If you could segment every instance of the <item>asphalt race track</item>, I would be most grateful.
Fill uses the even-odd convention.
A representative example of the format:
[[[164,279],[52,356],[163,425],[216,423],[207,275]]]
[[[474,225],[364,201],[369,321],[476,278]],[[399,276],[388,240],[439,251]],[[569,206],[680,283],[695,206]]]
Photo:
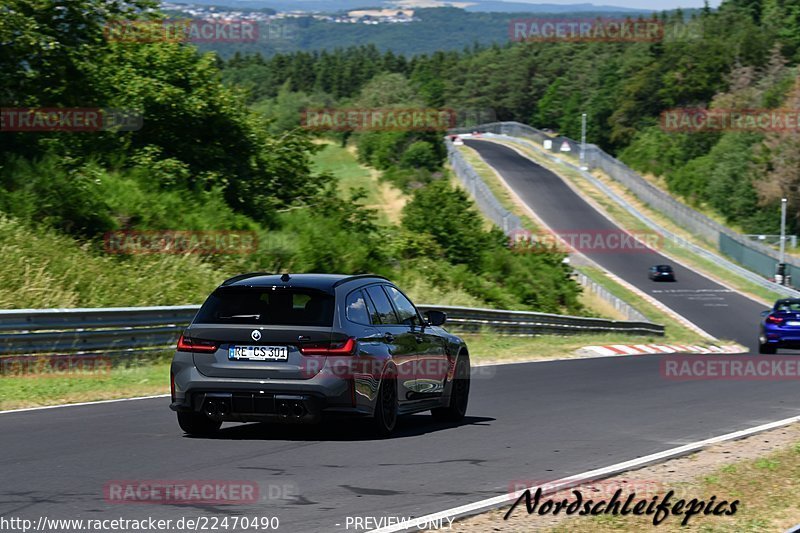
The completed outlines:
[[[435,423],[425,414],[404,419],[397,437],[386,441],[369,440],[354,424],[335,423],[313,428],[226,424],[219,438],[203,439],[183,437],[165,398],[0,414],[0,515],[7,517],[90,518],[177,518],[231,513],[243,516],[278,516],[281,532],[345,531],[346,516],[419,516],[502,494],[518,479],[534,484],[602,467],[707,438],[800,414],[796,382],[672,381],[660,377],[660,356],[634,356],[518,364],[476,369],[467,423],[456,427]],[[107,503],[103,487],[112,480],[242,480],[258,482],[264,501],[247,505],[167,505]]]
[[[667,356],[651,355],[528,363],[475,368],[468,418],[462,425],[436,424],[427,414],[404,418],[395,439],[371,440],[355,422],[328,422],[318,427],[226,424],[217,438],[184,437],[165,398],[119,402],[0,414],[0,516],[37,519],[192,518],[206,516],[278,517],[281,532],[365,531],[347,523],[355,517],[416,517],[499,495],[518,482],[534,485],[800,414],[800,395],[795,381],[678,381],[664,378],[661,365]],[[675,264],[678,282],[655,284],[647,280],[647,267],[666,260],[655,254],[601,254],[592,256],[598,263],[647,291],[712,334],[753,346],[760,304],[731,292],[703,277]],[[614,230],[613,225],[572,192],[558,177],[504,147],[489,143],[467,141],[495,167],[551,227],[561,230]],[[105,490],[109,483],[121,481],[180,480],[253,482],[259,486],[259,501],[239,505],[124,503],[109,502]]]
[[[584,254],[609,271],[647,293],[715,337],[736,341],[757,353],[758,347],[757,337],[760,314],[767,307],[741,295],[653,251],[635,250],[611,251],[598,248],[582,249]],[[596,210],[552,172],[522,156],[512,149],[496,143],[465,139],[465,144],[474,149],[501,174],[507,183],[548,226],[558,233],[563,232],[569,235],[616,233],[623,231]],[[673,265],[677,282],[654,282],[648,279],[648,267],[664,263]]]

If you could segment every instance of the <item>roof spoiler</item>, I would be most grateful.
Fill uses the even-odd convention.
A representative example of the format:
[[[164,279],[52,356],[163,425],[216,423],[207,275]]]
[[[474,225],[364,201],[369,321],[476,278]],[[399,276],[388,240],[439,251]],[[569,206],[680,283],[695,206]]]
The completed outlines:
[[[370,278],[376,278],[388,281],[390,281],[389,279],[383,276],[372,274],[359,274],[361,275],[356,275],[341,279],[333,284],[333,287],[336,287],[344,283],[359,279]]]
[[[252,273],[247,273],[234,276],[225,280],[220,286],[226,286],[239,281],[253,277],[267,275],[272,275],[272,273],[262,272],[250,272]]]

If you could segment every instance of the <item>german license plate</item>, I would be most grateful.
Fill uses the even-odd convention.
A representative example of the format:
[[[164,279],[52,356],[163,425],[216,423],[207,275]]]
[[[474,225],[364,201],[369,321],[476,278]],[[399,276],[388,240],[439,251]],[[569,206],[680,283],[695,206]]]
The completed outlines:
[[[284,346],[229,346],[229,360],[270,360],[283,361],[288,360],[288,348]]]
[[[790,326],[800,326],[800,321],[796,321],[790,320],[791,321],[787,321],[787,325]]]

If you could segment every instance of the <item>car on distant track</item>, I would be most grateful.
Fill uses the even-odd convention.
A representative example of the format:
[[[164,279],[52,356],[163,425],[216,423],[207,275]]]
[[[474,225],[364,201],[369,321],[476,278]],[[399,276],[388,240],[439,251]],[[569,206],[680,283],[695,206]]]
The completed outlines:
[[[655,281],[676,281],[676,280],[673,268],[669,265],[656,265],[650,267],[648,275],[649,279]]]
[[[760,324],[759,341],[759,352],[766,354],[776,354],[778,348],[791,348],[800,349],[800,299],[781,299],[776,301],[772,309],[762,312],[762,319]]]
[[[470,387],[470,359],[465,341],[441,328],[447,318],[444,312],[429,309],[424,317],[407,297],[389,280],[376,275],[284,274],[249,273],[230,278],[213,291],[179,339],[171,368],[171,409],[176,411],[180,427],[189,434],[206,435],[216,432],[224,421],[314,423],[328,416],[352,416],[365,418],[377,436],[387,436],[395,429],[398,416],[429,410],[437,420],[458,421],[465,417]]]

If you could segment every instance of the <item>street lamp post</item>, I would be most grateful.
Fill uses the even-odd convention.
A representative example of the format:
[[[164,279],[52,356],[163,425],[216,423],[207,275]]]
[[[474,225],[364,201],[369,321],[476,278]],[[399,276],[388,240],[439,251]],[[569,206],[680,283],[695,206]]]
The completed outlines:
[[[586,134],[587,122],[587,114],[583,112],[582,117],[582,131],[581,136],[580,159],[580,165],[581,169],[586,170],[587,168],[585,161]]]
[[[780,262],[785,264],[785,249],[786,237],[785,232],[786,226],[787,198],[782,198],[781,203],[781,225],[780,248]]]
[[[776,269],[775,281],[782,285],[787,285],[786,267],[785,260],[785,254],[786,234],[785,236],[786,219],[787,199],[782,197],[781,204],[781,220],[780,243],[779,262]]]

